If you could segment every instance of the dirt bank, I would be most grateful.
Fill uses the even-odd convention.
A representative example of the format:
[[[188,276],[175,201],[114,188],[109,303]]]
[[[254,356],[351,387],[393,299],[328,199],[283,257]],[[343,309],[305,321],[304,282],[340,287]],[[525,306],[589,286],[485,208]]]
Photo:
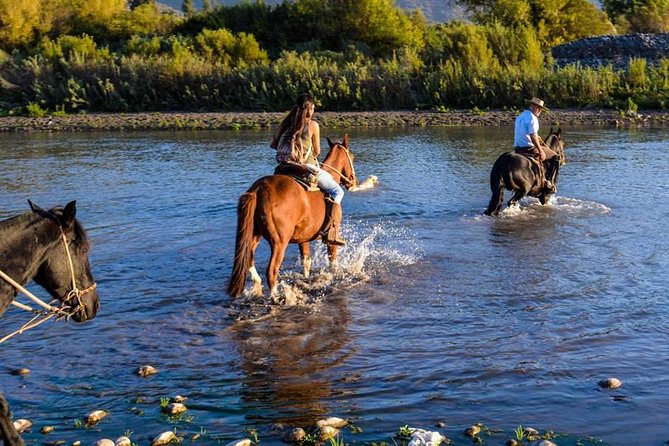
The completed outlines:
[[[276,125],[285,114],[282,113],[244,112],[203,113],[191,112],[157,113],[159,112],[126,114],[106,113],[77,114],[39,118],[10,116],[0,118],[0,132],[54,132],[160,130],[201,130],[259,128],[270,128]],[[424,111],[344,112],[317,112],[316,118],[324,128],[387,127],[410,126],[471,126],[484,125],[493,126],[512,125],[518,111],[495,111],[477,112],[465,110],[455,110],[446,112]],[[540,118],[542,125],[558,124],[563,126],[592,124],[610,126],[616,126],[632,124],[659,125],[669,125],[669,112],[661,111],[648,111],[624,114],[613,110],[552,110]]]

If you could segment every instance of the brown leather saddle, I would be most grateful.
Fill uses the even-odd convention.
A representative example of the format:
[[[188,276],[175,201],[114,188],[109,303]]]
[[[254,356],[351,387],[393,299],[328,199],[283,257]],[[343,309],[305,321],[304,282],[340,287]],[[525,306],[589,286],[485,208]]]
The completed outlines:
[[[317,176],[310,171],[306,166],[300,164],[290,163],[280,163],[275,169],[274,174],[286,175],[292,178],[308,191],[316,191],[320,190],[317,185]]]

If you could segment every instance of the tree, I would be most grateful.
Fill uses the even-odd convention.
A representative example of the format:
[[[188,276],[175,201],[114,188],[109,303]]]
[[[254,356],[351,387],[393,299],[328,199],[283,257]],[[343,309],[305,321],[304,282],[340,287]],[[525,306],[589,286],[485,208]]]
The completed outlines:
[[[183,0],[182,6],[182,10],[184,14],[188,17],[190,17],[194,14],[195,10],[193,2],[193,0]]]
[[[669,0],[602,0],[602,4],[605,10],[620,32],[631,33],[635,32],[648,33],[660,33],[669,31]]]
[[[542,47],[547,48],[573,40],[591,36],[615,33],[615,29],[604,12],[600,10],[587,0],[458,0],[458,2],[467,8],[475,22],[481,24],[499,23],[507,27],[517,28],[528,25],[537,32]]]

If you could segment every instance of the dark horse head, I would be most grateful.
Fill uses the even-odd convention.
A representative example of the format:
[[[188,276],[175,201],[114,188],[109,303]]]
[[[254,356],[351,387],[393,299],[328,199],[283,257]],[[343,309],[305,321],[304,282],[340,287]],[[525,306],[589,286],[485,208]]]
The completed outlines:
[[[62,303],[60,310],[77,322],[82,322],[94,318],[99,307],[99,300],[94,279],[91,273],[88,257],[89,245],[85,231],[76,218],[76,202],[72,201],[64,207],[56,207],[47,211],[30,202],[31,211],[0,223],[0,270],[20,285],[28,283],[31,279],[41,286],[53,297]],[[5,280],[0,279],[0,315],[17,295],[17,290]]]

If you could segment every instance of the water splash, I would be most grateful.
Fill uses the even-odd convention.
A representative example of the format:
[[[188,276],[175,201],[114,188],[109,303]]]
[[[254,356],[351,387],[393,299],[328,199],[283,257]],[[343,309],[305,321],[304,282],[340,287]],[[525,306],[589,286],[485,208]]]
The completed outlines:
[[[575,198],[552,195],[546,205],[542,205],[538,199],[530,197],[523,197],[518,204],[504,208],[499,214],[501,218],[532,218],[546,215],[548,213],[556,213],[564,215],[579,217],[587,217],[606,214],[610,212],[610,208],[603,204],[592,201],[582,200]]]
[[[232,302],[231,315],[236,319],[260,318],[270,313],[272,307],[301,306],[313,306],[319,304],[329,296],[347,291],[391,270],[416,263],[421,256],[422,250],[413,234],[405,228],[401,228],[389,223],[378,223],[370,225],[360,222],[353,222],[342,228],[342,233],[348,242],[344,248],[340,248],[336,264],[330,266],[326,246],[319,242],[312,243],[312,265],[309,277],[303,275],[301,263],[298,259],[292,267],[284,265],[275,294],[271,297],[252,295],[250,289],[245,290],[244,295]]]

